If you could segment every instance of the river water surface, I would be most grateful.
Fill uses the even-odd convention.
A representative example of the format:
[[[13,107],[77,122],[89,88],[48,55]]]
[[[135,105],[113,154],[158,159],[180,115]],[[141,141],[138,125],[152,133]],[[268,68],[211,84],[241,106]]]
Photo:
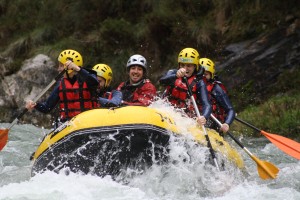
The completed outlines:
[[[229,138],[225,137],[227,141],[235,147],[243,157],[245,165],[245,169],[241,170],[229,165],[223,172],[217,172],[215,168],[204,165],[202,161],[206,158],[207,147],[195,147],[184,145],[178,140],[174,139],[171,150],[173,162],[166,166],[153,166],[142,174],[127,179],[126,183],[113,181],[110,177],[106,177],[102,178],[90,175],[71,174],[67,175],[63,173],[57,174],[52,172],[48,172],[31,177],[31,171],[32,163],[29,159],[30,155],[35,151],[42,139],[50,130],[45,129],[28,124],[25,125],[15,125],[9,132],[9,140],[7,144],[0,153],[0,200],[114,200],[136,200],[140,199],[147,200],[191,200],[202,199],[225,200],[253,199],[260,200],[300,200],[300,162],[284,153],[262,136],[261,138],[239,138],[244,145],[255,155],[262,160],[266,160],[277,166],[280,170],[276,179],[272,180],[261,180],[257,172],[257,165],[250,157]],[[6,123],[2,123],[0,128],[4,128],[10,125]],[[180,126],[187,126],[184,122],[176,122]],[[183,158],[190,159],[189,162],[182,162]]]

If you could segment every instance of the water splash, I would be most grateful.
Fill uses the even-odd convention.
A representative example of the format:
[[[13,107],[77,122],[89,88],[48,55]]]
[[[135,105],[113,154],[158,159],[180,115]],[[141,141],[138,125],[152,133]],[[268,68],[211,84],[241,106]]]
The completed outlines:
[[[300,162],[284,154],[269,143],[263,140],[255,138],[243,138],[244,145],[248,147],[250,151],[262,158],[273,162],[281,169],[278,178],[274,180],[263,181],[258,177],[255,163],[241,150],[240,151],[244,156],[248,176],[232,165],[225,163],[225,170],[221,172],[216,172],[215,168],[206,161],[209,156],[208,148],[196,145],[187,133],[181,137],[171,137],[170,155],[173,161],[165,165],[154,165],[142,173],[135,173],[135,176],[128,177],[130,181],[122,182],[113,181],[109,176],[100,178],[96,176],[70,173],[67,177],[64,173],[47,172],[31,177],[30,171],[32,164],[29,159],[30,155],[37,147],[44,136],[49,131],[32,125],[15,125],[9,133],[9,141],[7,145],[0,153],[0,200],[18,200],[22,199],[57,200],[63,199],[68,200],[82,200],[86,199],[95,200],[103,199],[110,200],[130,200],[134,199],[159,200],[233,200],[246,199],[269,200],[280,200],[284,199],[295,200],[300,199]],[[180,129],[184,131],[191,125],[195,123],[192,118],[182,122],[182,115],[177,112],[173,113],[172,108],[168,107],[163,100],[159,100],[150,106],[162,109],[171,113]],[[129,168],[127,174],[134,173]],[[7,123],[0,126],[7,127]],[[247,141],[252,142],[250,146]]]

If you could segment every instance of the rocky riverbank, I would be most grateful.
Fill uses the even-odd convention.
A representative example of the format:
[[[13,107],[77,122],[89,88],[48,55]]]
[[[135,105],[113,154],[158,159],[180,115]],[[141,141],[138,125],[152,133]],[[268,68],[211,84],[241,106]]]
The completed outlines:
[[[257,104],[261,103],[274,95],[280,95],[291,92],[299,92],[300,88],[299,77],[298,79],[300,64],[300,19],[294,18],[285,25],[280,27],[275,31],[271,33],[266,33],[257,38],[226,46],[219,57],[215,58],[217,70],[220,78],[230,91],[230,96],[237,110],[241,111],[250,104]],[[48,55],[39,54],[23,62],[20,70],[13,74],[8,74],[6,67],[11,61],[9,57],[0,58],[1,75],[0,90],[0,122],[11,122],[20,112],[24,107],[26,99],[32,99],[38,95],[51,81],[57,74],[55,60],[52,60]],[[53,120],[51,113],[47,115],[43,115],[35,111],[31,113],[27,113],[20,122],[35,124],[50,127]],[[51,88],[48,93],[45,97],[49,96]],[[113,81],[119,82],[118,79]]]

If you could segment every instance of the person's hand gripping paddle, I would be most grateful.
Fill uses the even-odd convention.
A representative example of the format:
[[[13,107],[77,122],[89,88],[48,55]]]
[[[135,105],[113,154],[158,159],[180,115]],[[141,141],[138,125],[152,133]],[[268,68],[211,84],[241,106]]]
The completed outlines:
[[[26,114],[28,110],[29,109],[25,108],[23,110],[14,120],[9,126],[8,128],[4,129],[0,129],[0,151],[2,150],[7,143],[8,139],[8,134],[10,129],[18,122],[20,118]],[[33,103],[35,103],[51,88],[56,82],[62,78],[66,70],[64,70],[60,72],[49,84],[33,101]]]

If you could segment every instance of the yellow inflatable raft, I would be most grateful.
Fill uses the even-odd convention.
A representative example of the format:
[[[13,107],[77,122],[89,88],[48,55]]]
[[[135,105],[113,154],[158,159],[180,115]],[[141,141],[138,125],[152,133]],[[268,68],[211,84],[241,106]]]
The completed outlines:
[[[78,115],[71,120],[65,123],[47,135],[42,142],[36,151],[33,157],[34,162],[32,170],[33,175],[47,170],[58,171],[62,169],[67,169],[73,172],[89,173],[101,176],[118,174],[120,170],[128,167],[143,168],[150,166],[154,162],[160,164],[168,161],[168,148],[170,135],[180,136],[181,134],[173,118],[168,114],[153,108],[136,106],[129,106],[113,109],[96,109],[87,111]],[[213,130],[207,129],[210,140],[215,151],[223,156],[239,168],[243,168],[244,164],[240,154]],[[195,126],[189,129],[190,133],[194,136],[194,140],[205,147],[206,141],[201,129]]]

